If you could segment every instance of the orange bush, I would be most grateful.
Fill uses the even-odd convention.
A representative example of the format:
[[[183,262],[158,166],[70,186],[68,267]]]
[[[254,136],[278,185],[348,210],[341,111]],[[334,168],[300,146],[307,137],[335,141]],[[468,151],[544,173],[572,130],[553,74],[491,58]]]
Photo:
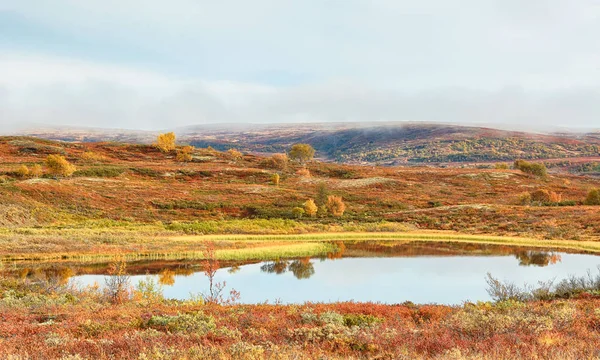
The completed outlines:
[[[187,162],[192,161],[193,157],[192,156],[193,151],[195,150],[193,146],[185,146],[179,150],[176,157],[177,161],[183,162]]]
[[[327,206],[328,210],[336,217],[340,217],[344,214],[346,207],[341,197],[339,196],[335,196],[331,195],[328,197]]]

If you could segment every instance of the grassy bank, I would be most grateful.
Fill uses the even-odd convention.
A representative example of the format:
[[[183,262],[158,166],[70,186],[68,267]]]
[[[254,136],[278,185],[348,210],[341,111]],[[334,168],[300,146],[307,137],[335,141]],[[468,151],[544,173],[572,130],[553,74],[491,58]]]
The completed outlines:
[[[600,252],[600,242],[571,240],[550,240],[530,238],[461,234],[449,231],[333,232],[295,234],[240,234],[184,235],[180,232],[167,230],[159,225],[128,225],[93,229],[80,227],[27,229],[0,229],[0,259],[11,260],[70,260],[91,261],[110,260],[120,255],[130,260],[153,259],[200,259],[206,242],[214,242],[218,247],[217,256],[223,260],[243,260],[284,258],[322,255],[335,250],[326,242],[337,241],[366,241],[370,240],[393,241],[415,241],[454,242],[532,247],[550,249],[561,249],[596,253]]]

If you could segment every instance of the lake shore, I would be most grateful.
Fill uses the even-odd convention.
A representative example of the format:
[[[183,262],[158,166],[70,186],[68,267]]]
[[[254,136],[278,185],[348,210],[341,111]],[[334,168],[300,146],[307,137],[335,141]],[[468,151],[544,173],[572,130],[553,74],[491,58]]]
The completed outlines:
[[[202,259],[205,246],[208,242],[217,244],[216,257],[221,260],[246,260],[286,258],[324,255],[330,252],[335,252],[335,246],[330,242],[349,241],[403,241],[448,242],[517,246],[596,253],[600,253],[600,242],[585,240],[553,240],[518,237],[462,234],[451,231],[358,232],[349,231],[296,234],[233,234],[187,235],[149,226],[123,228],[89,229],[67,228],[17,229],[0,231],[0,259],[7,261],[33,260],[40,261],[74,260],[79,261],[109,261],[119,257],[129,260],[156,259]]]

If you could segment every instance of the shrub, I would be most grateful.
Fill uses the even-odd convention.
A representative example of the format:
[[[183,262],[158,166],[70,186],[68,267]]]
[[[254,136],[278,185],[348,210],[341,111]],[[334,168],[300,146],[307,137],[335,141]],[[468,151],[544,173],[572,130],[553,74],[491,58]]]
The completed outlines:
[[[303,208],[299,207],[296,207],[292,209],[292,213],[294,217],[299,218],[300,218],[304,215],[305,211]]]
[[[159,302],[163,300],[163,290],[161,282],[157,282],[151,278],[145,280],[143,279],[139,281],[134,293],[137,301],[142,300],[151,303],[155,303]]]
[[[275,168],[281,170],[286,170],[288,165],[288,158],[287,154],[274,154],[271,158],[271,160]]]
[[[518,198],[518,203],[521,205],[530,205],[532,200],[531,194],[529,192],[525,192],[521,194],[520,194]]]
[[[131,292],[130,278],[126,271],[126,264],[124,260],[121,259],[110,264],[108,270],[108,277],[105,278],[105,294],[109,301],[113,303],[122,303],[130,298]]]
[[[234,161],[238,161],[239,160],[243,157],[243,153],[235,149],[229,149],[226,153],[229,158]]]
[[[332,195],[328,197],[327,206],[327,208],[334,216],[339,217],[343,216],[344,213],[346,208],[344,203],[341,197],[339,196],[334,196]]]
[[[177,333],[181,332],[188,333],[193,333],[197,335],[205,335],[217,329],[215,319],[211,316],[198,312],[199,313],[185,314],[181,314],[173,316],[166,315],[164,316],[153,316],[147,321],[146,326],[152,328],[157,328],[166,330],[170,332]]]
[[[344,317],[344,325],[351,327],[357,326],[358,327],[367,327],[376,324],[380,323],[383,321],[382,319],[372,315],[358,314],[345,314]]]
[[[499,170],[509,169],[509,164],[505,163],[496,163],[494,167],[496,168],[494,169],[501,169]]]
[[[25,165],[21,165],[16,172],[16,173],[19,177],[23,178],[27,177],[30,173],[30,172],[29,168]]]
[[[556,203],[561,201],[561,196],[558,194],[554,192],[544,189],[539,189],[535,191],[530,193],[531,201],[535,203],[542,204]]]
[[[34,164],[29,170],[29,174],[30,176],[35,178],[40,177],[43,175],[43,170],[41,165],[37,164]]]
[[[153,145],[157,148],[162,152],[166,153],[172,151],[176,149],[176,137],[174,133],[172,132],[168,132],[170,133],[160,134],[158,135],[156,143]]]
[[[195,150],[193,146],[185,146],[180,150],[179,150],[176,157],[177,161],[182,162],[187,162],[192,161],[192,154],[194,150]]]
[[[59,155],[48,155],[46,161],[46,165],[50,174],[57,176],[65,176],[67,177],[72,175],[76,170],[75,166],[68,162],[63,156]]]
[[[328,325],[344,325],[344,316],[336,312],[332,311],[328,311],[320,315],[319,319],[323,324]]]
[[[309,177],[311,176],[310,171],[306,168],[302,168],[297,171],[296,170],[296,175],[300,176],[301,177]]]
[[[585,205],[600,205],[600,189],[593,189],[589,191],[587,196],[584,202]]]
[[[312,160],[315,154],[315,150],[311,145],[307,144],[294,144],[289,151],[289,155],[290,159],[303,163]]]
[[[273,174],[271,178],[273,185],[278,186],[279,186],[280,180],[280,175],[278,174]]]
[[[540,177],[547,177],[547,170],[546,166],[542,163],[532,163],[522,160],[517,160],[514,164],[515,168],[520,170],[523,172],[534,175]]]
[[[304,204],[304,210],[307,215],[311,217],[315,217],[317,213],[318,208],[313,199],[308,199]]]
[[[90,151],[86,151],[81,155],[81,159],[84,161],[89,162],[98,162],[105,161],[106,157],[104,155],[100,154]]]
[[[327,186],[325,182],[321,182],[317,185],[316,202],[319,206],[322,206],[326,204],[328,199],[329,193]]]
[[[321,217],[326,217],[328,213],[327,203],[318,207],[318,215]]]
[[[120,167],[106,166],[96,166],[98,167],[93,167],[76,171],[73,175],[77,177],[115,177],[119,176],[125,172],[125,169]]]

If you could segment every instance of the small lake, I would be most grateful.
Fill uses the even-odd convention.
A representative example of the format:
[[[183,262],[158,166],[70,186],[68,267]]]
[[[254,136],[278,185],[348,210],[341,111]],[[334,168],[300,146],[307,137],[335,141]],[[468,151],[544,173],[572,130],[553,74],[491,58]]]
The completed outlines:
[[[487,290],[486,276],[487,272],[500,280],[513,282],[519,285],[533,284],[554,279],[558,281],[572,275],[583,276],[589,270],[596,274],[600,261],[600,257],[595,255],[502,246],[484,246],[471,244],[410,242],[397,243],[387,242],[363,242],[351,244],[344,243],[342,252],[318,258],[308,258],[273,261],[260,261],[241,263],[221,263],[221,268],[216,272],[215,281],[226,282],[226,290],[235,289],[241,294],[240,303],[291,303],[348,301],[377,302],[392,304],[408,301],[418,303],[460,304],[465,301],[490,300]],[[151,278],[163,285],[165,298],[185,299],[208,290],[209,282],[199,262],[142,262],[129,264],[132,284],[137,284],[139,280]],[[82,286],[104,283],[106,264],[82,266],[69,265],[69,282]],[[53,266],[54,271],[67,264]]]

